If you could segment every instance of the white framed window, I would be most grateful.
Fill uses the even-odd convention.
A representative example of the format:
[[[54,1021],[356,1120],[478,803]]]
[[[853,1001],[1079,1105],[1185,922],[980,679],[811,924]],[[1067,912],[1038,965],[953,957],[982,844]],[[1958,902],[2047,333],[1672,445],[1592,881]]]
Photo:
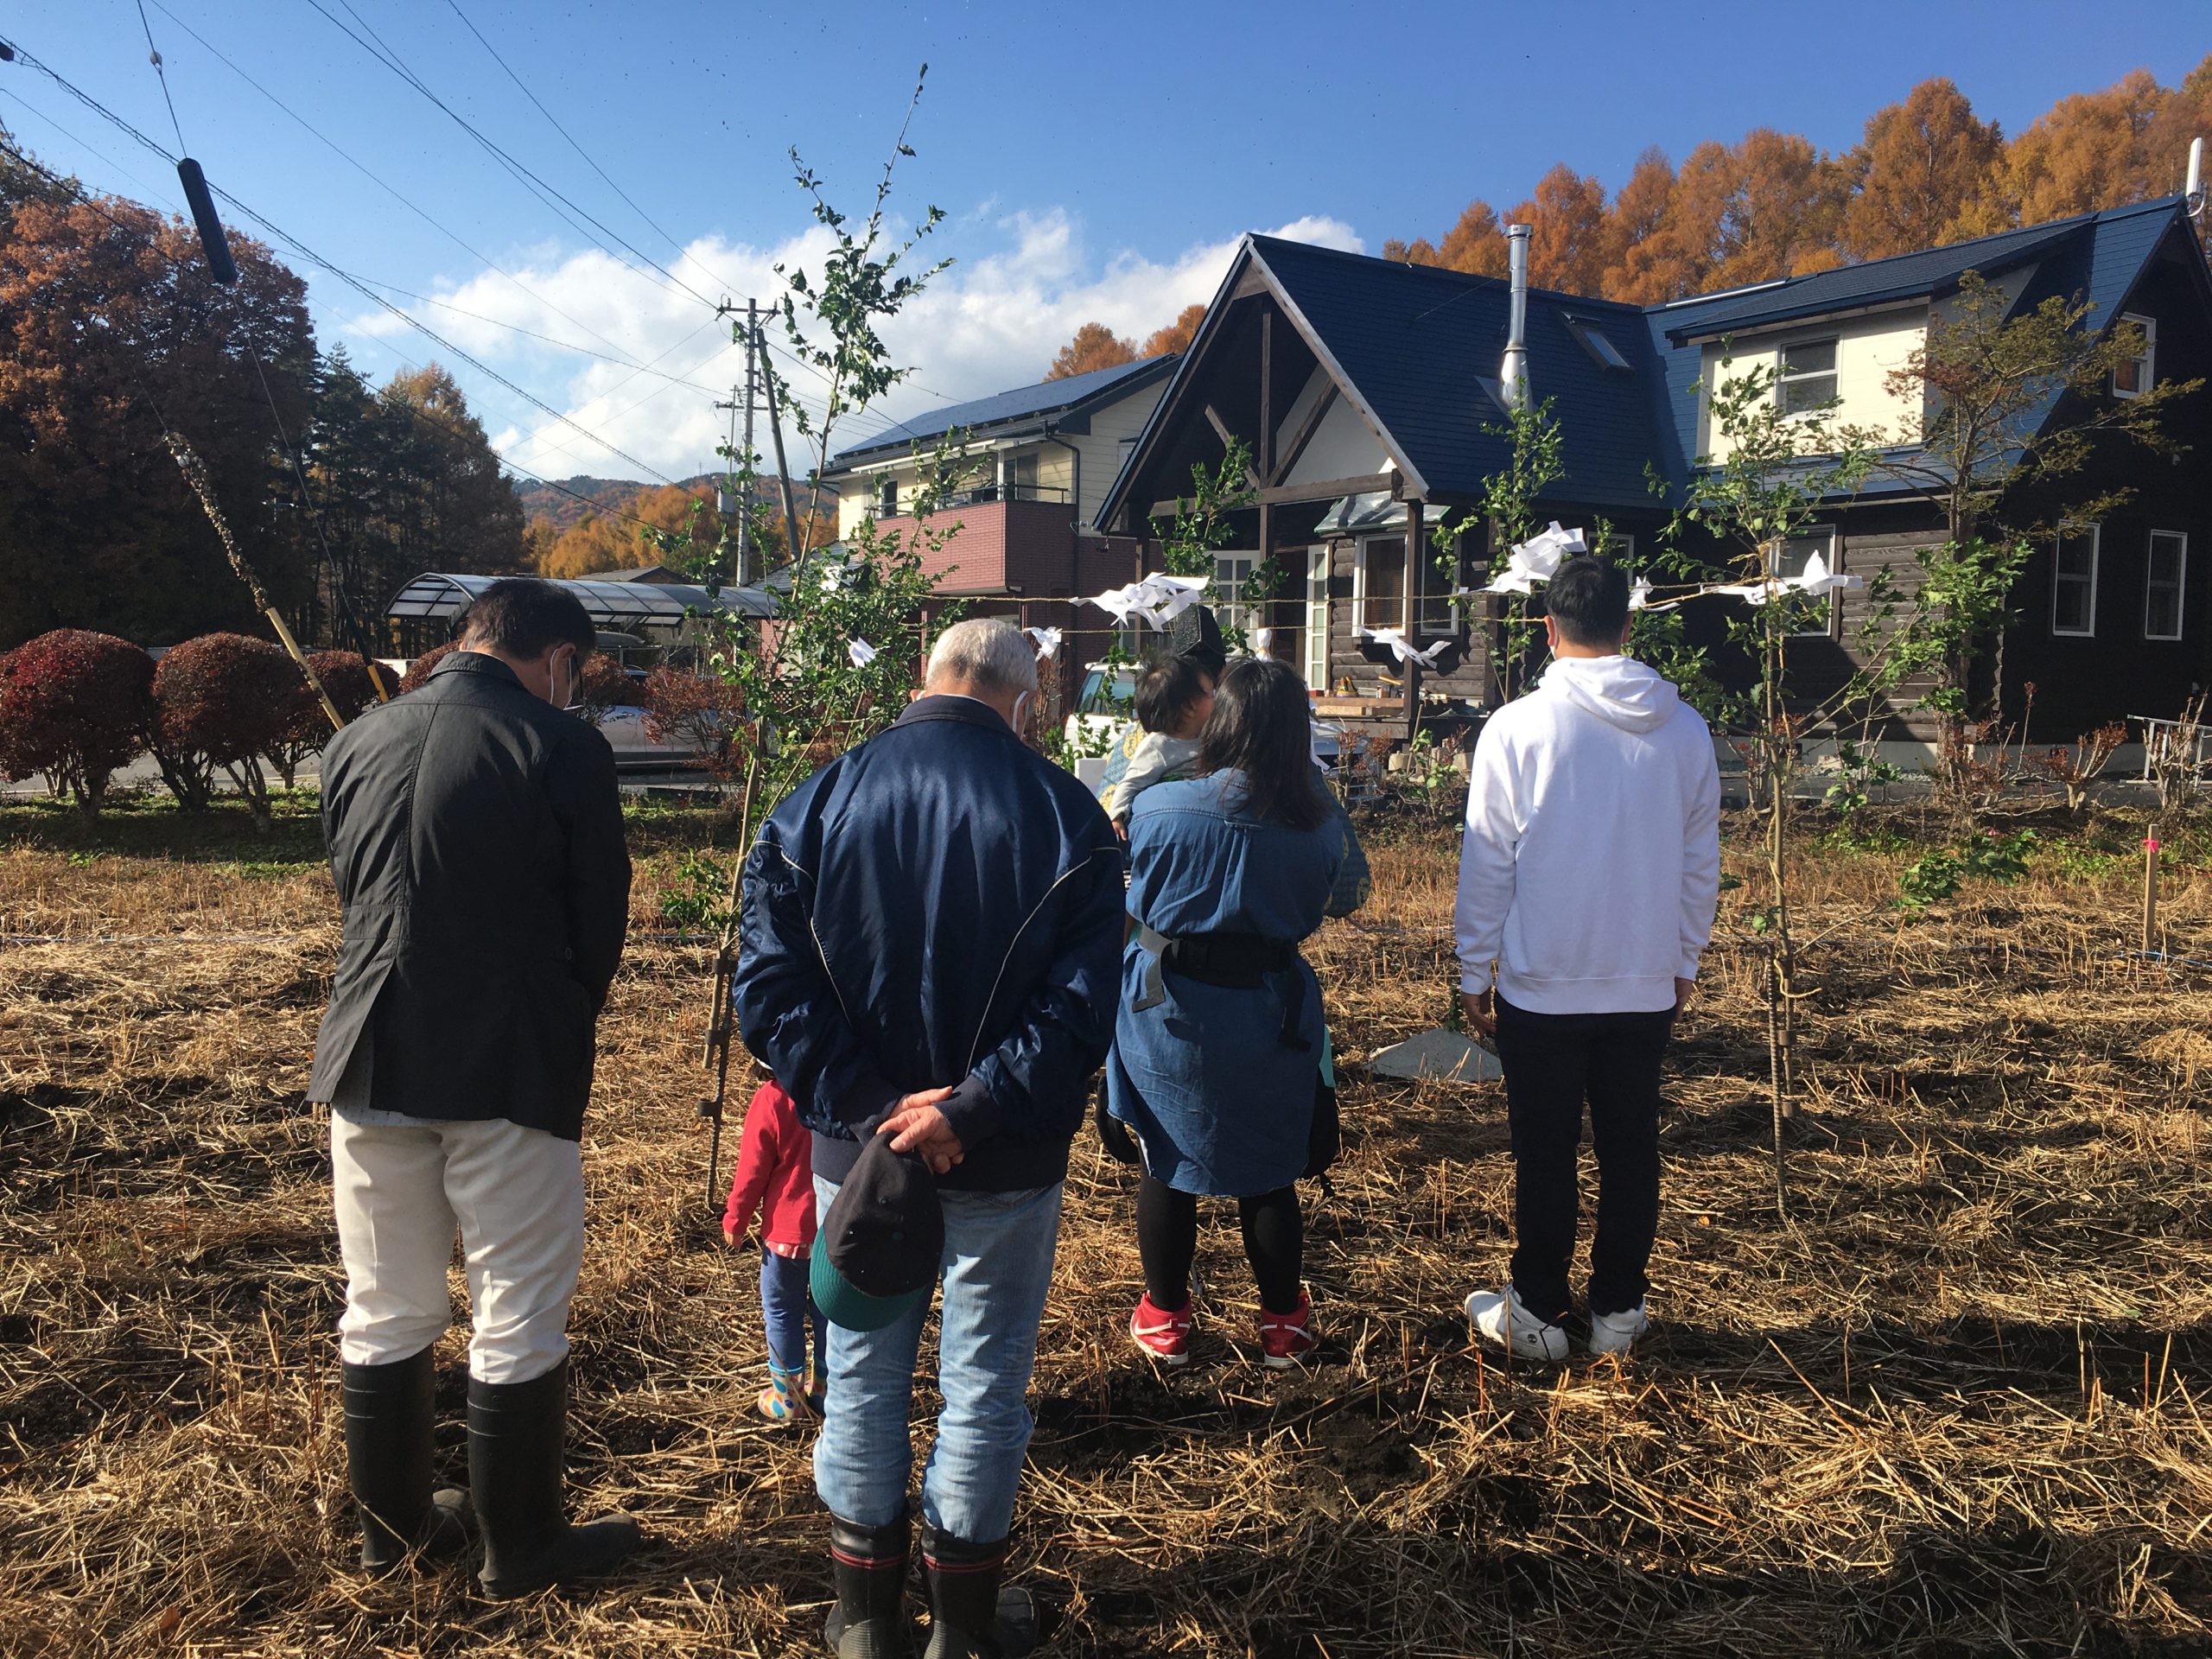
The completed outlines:
[[[2117,321],[2122,325],[2133,325],[2140,334],[2140,349],[2135,355],[2122,360],[2114,368],[2112,384],[2113,396],[2124,398],[2133,397],[2150,391],[2155,383],[2156,321],[2149,316],[2123,313]]]
[[[2185,591],[2187,540],[2185,532],[2155,530],[2150,531],[2146,569],[2144,638],[2153,640],[2178,640],[2183,636],[2183,601]]]
[[[1325,543],[1308,547],[1305,600],[1305,677],[1310,690],[1326,695],[1329,690],[1329,585],[1331,568],[1331,550]]]
[[[1785,416],[1816,411],[1838,396],[1837,338],[1799,341],[1780,348],[1777,393],[1779,411]]]
[[[1837,541],[1834,526],[1809,526],[1782,543],[1775,560],[1774,575],[1789,579],[1804,575],[1812,559],[1817,555],[1828,573],[1836,572]],[[1839,595],[1832,593],[1813,601],[1796,601],[1802,624],[1791,631],[1797,637],[1833,637],[1836,625]]]
[[[1354,615],[1357,629],[1371,632],[1384,628],[1402,628],[1406,623],[1406,539],[1402,535],[1364,537],[1357,544],[1355,560]]]
[[[2099,525],[2069,526],[2061,531],[2054,550],[2051,632],[2056,636],[2092,637],[2094,632],[2101,529]]]
[[[1248,603],[1244,598],[1245,588],[1259,559],[1256,551],[1222,551],[1216,552],[1213,603],[1218,622],[1224,628],[1242,629],[1249,650],[1255,630],[1264,625],[1258,604]]]

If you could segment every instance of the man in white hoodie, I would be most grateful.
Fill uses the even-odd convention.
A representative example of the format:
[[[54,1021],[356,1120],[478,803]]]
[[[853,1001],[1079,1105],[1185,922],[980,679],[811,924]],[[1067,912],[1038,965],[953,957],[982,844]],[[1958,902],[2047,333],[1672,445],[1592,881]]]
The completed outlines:
[[[1470,1026],[1494,1036],[1503,1068],[1516,1181],[1516,1246],[1507,1287],[1469,1295],[1465,1310],[1478,1338],[1513,1352],[1557,1361],[1568,1354],[1569,1273],[1578,1222],[1577,1158],[1586,1097],[1599,1168],[1599,1205],[1588,1290],[1592,1353],[1625,1353],[1645,1328],[1646,1269],[1656,1232],[1659,1191],[1658,1106],[1662,1058],[1674,1018],[1688,995],[1715,916],[1719,868],[1718,772],[1710,730],[1668,681],[1628,656],[1629,579],[1607,559],[1581,556],[1564,562],[1547,588],[1547,629],[1554,660],[1533,693],[1498,710],[1482,732],[1473,759],[1455,920],[1464,1006]]]

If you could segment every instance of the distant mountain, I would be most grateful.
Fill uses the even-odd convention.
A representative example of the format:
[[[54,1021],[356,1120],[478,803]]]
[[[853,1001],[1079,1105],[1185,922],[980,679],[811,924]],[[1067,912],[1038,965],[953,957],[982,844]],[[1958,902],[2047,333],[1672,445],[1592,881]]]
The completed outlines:
[[[594,510],[603,512],[624,509],[640,493],[661,486],[638,481],[576,475],[554,484],[517,479],[512,481],[527,522],[548,521],[557,531],[566,531]],[[706,474],[679,480],[683,486],[710,493],[718,486],[722,474]],[[758,487],[772,500],[777,499],[778,481],[769,475],[759,480]],[[806,494],[804,484],[796,486],[802,503]]]

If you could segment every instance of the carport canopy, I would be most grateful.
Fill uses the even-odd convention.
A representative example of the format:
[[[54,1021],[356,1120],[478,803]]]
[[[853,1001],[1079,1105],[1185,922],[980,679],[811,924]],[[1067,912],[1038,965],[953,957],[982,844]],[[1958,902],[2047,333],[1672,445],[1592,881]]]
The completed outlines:
[[[704,587],[680,584],[567,580],[553,580],[553,585],[576,596],[598,629],[615,632],[644,626],[676,627],[692,612],[766,618],[776,614],[776,596],[756,587],[724,588],[711,595]],[[499,576],[423,572],[411,580],[391,600],[385,613],[390,620],[454,622]]]

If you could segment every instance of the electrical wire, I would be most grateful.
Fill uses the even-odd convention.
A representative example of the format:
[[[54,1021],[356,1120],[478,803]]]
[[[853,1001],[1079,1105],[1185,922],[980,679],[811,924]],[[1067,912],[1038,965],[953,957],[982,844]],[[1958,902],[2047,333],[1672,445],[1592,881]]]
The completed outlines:
[[[307,3],[440,110],[544,203],[620,262],[622,256],[607,244],[613,241],[671,284],[712,309],[720,303],[691,287],[604,224],[488,137],[423,81],[346,0],[337,0],[376,43],[373,47],[317,0],[307,0]],[[596,236],[584,228],[587,224],[598,232]]]
[[[619,345],[538,293],[393,186],[302,116],[180,17],[162,0],[152,3],[197,43],[264,98],[345,162],[469,255],[540,305],[613,350],[620,351]]]
[[[585,162],[645,223],[677,251],[725,289],[734,290],[737,285],[722,277],[690,252],[690,247],[660,226],[585,149],[530,88],[461,9],[457,0],[447,0],[450,8],[507,76]]]
[[[144,9],[144,0],[137,0],[137,10],[149,51],[149,60],[156,70],[171,118],[180,153],[187,152],[188,148],[182,137],[179,121],[166,76],[162,58],[154,41]]]
[[[647,520],[618,508],[611,508],[594,498],[543,476],[493,452],[504,468],[590,506],[594,510],[648,529],[656,528]],[[0,137],[0,151],[59,188],[72,188],[75,182],[54,172],[18,147]],[[458,440],[469,441],[472,435],[410,402],[397,404],[416,422]],[[127,225],[79,189],[74,199],[125,235],[142,236],[143,228]],[[369,342],[390,353],[412,370],[423,365],[380,339],[370,335]],[[167,419],[150,390],[142,383],[141,390],[157,420],[166,426]]]
[[[621,351],[618,344],[558,306],[489,257],[326,134],[258,80],[161,0],[153,0],[153,3],[198,44],[257,92],[366,178],[488,269],[494,272],[547,310],[569,322],[611,349],[609,353],[601,353],[494,318],[404,289],[397,285],[365,277],[360,280],[421,303],[428,304],[562,348],[633,369],[639,366],[632,357],[611,354]],[[863,433],[887,429],[891,423],[875,411],[849,411],[847,418],[855,421]],[[819,370],[781,347],[766,340],[764,330],[764,344],[827,383]],[[819,396],[806,398],[792,393],[793,400],[817,406],[809,410],[811,414],[826,406]],[[693,389],[718,397],[721,389],[692,382]],[[634,208],[636,205],[609,177],[607,181]],[[672,241],[672,237],[639,210],[657,232]],[[587,154],[584,157],[603,178],[607,176]],[[694,257],[692,261],[712,276],[715,274]],[[513,72],[501,60],[501,67],[513,78]],[[563,135],[575,147],[575,140],[563,129]],[[560,130],[559,123],[547,112],[548,118]],[[538,101],[523,86],[525,95],[532,96],[533,104]],[[578,145],[578,154],[585,154]],[[486,41],[486,51],[493,50]],[[469,21],[462,15],[464,24]]]

